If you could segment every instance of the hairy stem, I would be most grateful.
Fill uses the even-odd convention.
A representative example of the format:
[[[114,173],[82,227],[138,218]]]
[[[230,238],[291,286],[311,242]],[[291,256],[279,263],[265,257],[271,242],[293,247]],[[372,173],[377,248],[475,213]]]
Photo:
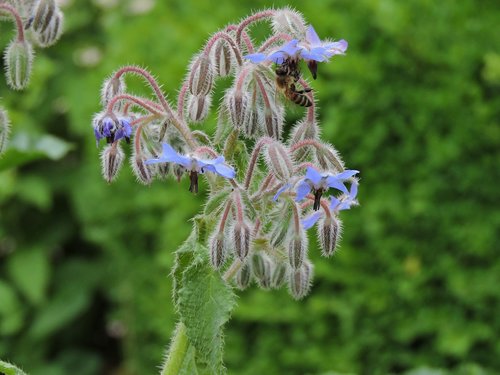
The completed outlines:
[[[179,322],[176,327],[174,335],[172,339],[168,354],[165,362],[161,371],[161,375],[175,375],[179,374],[185,358],[187,351],[189,347],[189,339],[188,341],[186,326],[181,322]]]
[[[2,3],[0,3],[0,10],[6,11],[12,15],[15,21],[17,30],[17,41],[20,42],[24,42],[24,28],[22,20],[19,14],[16,9],[12,6],[8,4]]]

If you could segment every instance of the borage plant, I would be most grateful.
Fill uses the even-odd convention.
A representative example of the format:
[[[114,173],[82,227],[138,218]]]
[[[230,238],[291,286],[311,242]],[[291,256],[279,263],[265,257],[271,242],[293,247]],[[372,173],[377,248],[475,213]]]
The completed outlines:
[[[223,327],[235,305],[234,288],[245,289],[254,281],[261,288],[268,290],[287,286],[292,298],[300,299],[309,294],[314,267],[308,257],[308,229],[315,225],[323,256],[331,256],[337,247],[341,231],[339,212],[357,204],[358,171],[347,170],[334,147],[320,139],[316,100],[312,89],[301,73],[301,65],[306,65],[315,79],[319,64],[347,51],[347,41],[322,41],[299,13],[289,9],[261,11],[214,34],[192,60],[175,107],[166,99],[157,82],[147,70],[134,66],[122,67],[104,82],[102,90],[103,111],[95,115],[93,126],[97,143],[104,139],[106,143],[101,155],[103,176],[109,183],[115,179],[125,159],[124,144],[131,144],[130,164],[139,182],[149,185],[156,178],[174,177],[179,181],[188,176],[190,193],[197,193],[201,184],[207,185],[209,193],[203,212],[195,217],[192,233],[175,254],[173,298],[179,321],[161,374],[223,373]],[[233,78],[232,85],[226,91],[217,112],[218,120],[215,134],[208,134],[190,125],[206,122],[212,103],[215,80],[228,76]],[[127,75],[141,76],[154,93],[156,99],[150,100],[127,91],[125,81]],[[248,33],[249,26],[264,20],[271,21],[273,34],[259,45],[255,45]],[[292,127],[287,141],[283,136],[285,106],[304,107],[304,117]]]

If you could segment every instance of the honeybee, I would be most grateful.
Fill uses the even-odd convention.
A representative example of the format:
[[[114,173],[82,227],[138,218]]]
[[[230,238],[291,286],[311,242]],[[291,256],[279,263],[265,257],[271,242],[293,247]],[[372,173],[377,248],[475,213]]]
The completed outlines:
[[[309,88],[301,90],[297,90],[296,85],[300,78],[300,70],[298,65],[298,61],[287,59],[275,69],[276,77],[276,84],[284,93],[287,98],[298,105],[305,107],[310,107],[313,103],[305,93],[309,93],[312,89]]]

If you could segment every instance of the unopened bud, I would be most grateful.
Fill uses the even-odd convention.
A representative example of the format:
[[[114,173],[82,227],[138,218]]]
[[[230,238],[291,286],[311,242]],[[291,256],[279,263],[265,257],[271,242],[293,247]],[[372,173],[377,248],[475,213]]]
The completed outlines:
[[[219,232],[213,235],[212,235],[209,241],[210,251],[210,259],[211,263],[215,269],[219,269],[223,265],[225,258],[225,251],[224,232]]]
[[[297,269],[301,267],[306,256],[307,251],[308,247],[308,239],[305,231],[302,229],[297,233],[293,233],[287,245],[288,249],[289,263],[293,269]]]
[[[125,93],[126,89],[125,81],[124,80],[123,75],[117,78],[113,75],[113,76],[105,80],[102,87],[101,92],[101,102],[104,107],[106,107],[110,100],[117,95]]]
[[[236,254],[240,260],[244,260],[247,256],[249,252],[251,236],[251,231],[249,227],[246,223],[240,223],[236,222],[233,228],[233,237],[235,249]]]
[[[281,136],[283,125],[284,118],[283,115],[283,106],[278,106],[272,105],[271,109],[266,107],[261,113],[261,118],[260,122],[263,124],[265,132],[269,137],[279,140]]]
[[[217,44],[214,52],[215,70],[216,74],[221,77],[225,77],[229,75],[231,71],[233,64],[233,56],[231,48],[228,45],[226,41],[220,40]]]
[[[327,170],[334,170],[340,172],[344,170],[344,165],[337,150],[330,145],[326,144],[322,144],[321,149],[316,149],[316,157],[318,162],[322,169]]]
[[[201,54],[196,57],[191,65],[189,77],[189,90],[191,94],[196,96],[201,95],[208,95],[212,89],[213,81],[213,68],[209,58],[203,54]]]
[[[265,254],[257,253],[252,256],[252,266],[253,272],[259,284],[262,288],[266,289],[270,288],[271,284],[272,260]]]
[[[291,159],[286,148],[279,142],[275,141],[268,145],[266,149],[266,156],[267,164],[270,169],[275,176],[277,178],[282,181],[288,181],[293,173],[293,164]]]
[[[54,44],[58,40],[62,33],[63,25],[63,13],[57,8],[47,28],[37,34],[38,38],[37,39],[38,45],[44,48],[48,47]]]
[[[306,27],[305,25],[305,21],[300,13],[290,8],[286,8],[284,9],[280,9],[275,11],[272,21],[272,26],[275,34],[283,33],[291,35],[301,35],[305,34]]]
[[[16,90],[20,90],[24,88],[28,85],[31,73],[33,54],[33,50],[31,44],[26,41],[20,41],[16,39],[11,42],[5,51],[5,63],[7,82],[10,87]]]
[[[299,269],[291,269],[289,275],[289,290],[294,299],[298,300],[301,299],[307,295],[310,289],[313,276],[313,265],[309,261],[305,261]]]
[[[315,120],[311,122],[306,120],[300,120],[294,127],[291,132],[290,145],[293,145],[303,140],[308,139],[317,139],[318,135],[317,124]],[[299,163],[305,161],[311,154],[310,148],[300,147],[294,154],[294,159]]]
[[[250,265],[245,262],[238,271],[235,276],[236,287],[241,290],[245,289],[249,286],[251,278],[251,269]]]
[[[279,289],[283,284],[286,278],[287,274],[287,267],[286,263],[282,262],[281,262],[277,264],[276,265],[272,273],[271,283],[271,287],[275,289]]]
[[[105,146],[101,155],[102,169],[102,173],[105,180],[109,183],[113,181],[116,177],[123,163],[124,158],[124,154],[120,146],[116,143]]]
[[[201,122],[205,120],[208,114],[211,103],[211,95],[189,95],[188,103],[187,106],[189,118],[192,122],[197,123]]]
[[[10,131],[10,122],[6,111],[2,108],[0,108],[0,155],[1,155],[5,152],[7,144]]]
[[[48,27],[53,18],[56,11],[56,7],[55,0],[38,0],[33,10],[34,11],[33,16],[32,26],[34,31],[38,33],[44,32]]]
[[[246,120],[244,123],[244,127],[243,129],[246,136],[252,138],[257,136],[259,127],[259,113],[257,108],[251,107],[247,109]]]
[[[225,97],[225,105],[229,115],[231,122],[235,128],[244,128],[245,123],[246,121],[247,109],[249,102],[248,95],[244,92],[232,88],[227,91]]]
[[[333,255],[335,251],[341,235],[341,224],[340,220],[335,217],[327,217],[320,220],[317,226],[317,231],[318,237],[322,251],[322,255],[326,257]]]
[[[151,184],[155,166],[152,164],[147,165],[145,162],[148,159],[140,153],[138,155],[135,150],[131,158],[131,164],[133,172],[139,182],[145,185]]]

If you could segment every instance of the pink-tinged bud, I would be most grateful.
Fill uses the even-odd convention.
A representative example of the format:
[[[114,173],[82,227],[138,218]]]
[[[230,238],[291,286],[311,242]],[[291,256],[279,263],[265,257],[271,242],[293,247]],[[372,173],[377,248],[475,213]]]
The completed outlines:
[[[257,253],[252,256],[252,269],[255,276],[261,288],[266,289],[270,288],[271,284],[272,262],[270,258],[265,254]]]
[[[302,229],[298,232],[293,232],[291,236],[287,245],[288,251],[289,263],[293,269],[297,269],[301,267],[305,259],[308,248],[308,238],[305,231]]]
[[[317,225],[317,232],[318,238],[322,251],[322,255],[326,257],[333,255],[336,249],[341,236],[341,223],[339,219],[335,217],[326,217],[321,219]]]
[[[155,173],[155,168],[156,164],[145,165],[145,162],[148,158],[141,154],[137,154],[134,149],[133,155],[130,160],[133,172],[139,182],[145,185],[150,185],[152,181],[152,177]]]
[[[228,45],[226,41],[220,39],[217,43],[214,53],[214,62],[215,72],[218,76],[222,77],[226,77],[230,74],[234,64],[233,59],[233,54],[231,49]]]
[[[224,264],[226,248],[225,250],[224,232],[218,232],[212,235],[209,241],[210,253],[210,259],[212,266],[216,269],[218,269]]]
[[[33,50],[31,44],[26,41],[20,41],[16,39],[11,42],[5,51],[5,65],[7,82],[10,87],[16,90],[20,90],[25,88],[28,85],[31,74],[33,55]]]
[[[189,95],[187,107],[187,110],[189,118],[192,122],[197,123],[201,122],[205,120],[208,114],[211,103],[211,95]]]
[[[293,145],[303,140],[308,139],[312,139],[316,140],[318,137],[318,126],[316,121],[311,122],[304,119],[296,124],[293,128],[291,132],[290,145]],[[297,163],[303,162],[311,156],[312,152],[310,148],[302,147],[297,150],[294,154],[294,158]]]
[[[38,33],[44,32],[48,27],[53,18],[56,11],[56,5],[55,0],[39,0],[33,9],[33,17],[32,26],[34,31]]]
[[[274,32],[274,34],[278,34],[282,33],[292,35],[304,35],[306,30],[305,21],[302,15],[298,12],[290,8],[286,8],[282,9],[279,9],[275,11],[272,21],[272,25]]]
[[[123,75],[118,78],[117,79],[114,75],[109,78],[105,80],[102,86],[101,91],[101,102],[104,107],[106,107],[110,100],[114,97],[121,94],[125,93],[126,89],[125,81],[124,80]]]
[[[45,48],[51,46],[56,43],[62,34],[63,24],[63,13],[57,8],[47,28],[37,34],[37,40],[39,47]]]
[[[316,156],[318,163],[321,167],[321,168],[325,170],[341,172],[345,169],[344,165],[337,150],[330,145],[326,144],[322,144],[321,149],[316,149]]]
[[[235,276],[235,280],[236,286],[238,289],[242,290],[246,289],[249,285],[251,280],[251,269],[250,265],[245,262],[238,271]]]
[[[243,130],[245,135],[250,138],[254,138],[258,135],[259,125],[259,113],[257,108],[253,107],[249,107],[247,110],[246,117],[246,121],[244,122],[244,126]]]
[[[239,91],[233,88],[227,90],[225,96],[224,101],[227,112],[232,123],[234,127],[239,128],[244,128],[246,120],[247,110],[249,103],[248,93],[243,92]]]
[[[288,181],[293,173],[293,163],[288,153],[288,151],[279,141],[275,141],[266,147],[266,157],[267,165],[276,178],[282,181]]]
[[[10,131],[10,123],[7,112],[2,108],[0,108],[0,156],[5,152],[8,141],[8,139]]]
[[[203,54],[199,54],[201,55],[196,56],[192,63],[190,68],[189,81],[189,92],[193,95],[197,96],[202,95],[207,95],[211,92],[213,84],[213,68],[210,59]]]
[[[264,131],[268,136],[277,140],[281,139],[281,135],[284,121],[283,108],[282,106],[278,106],[272,105],[271,109],[267,107],[260,113],[261,117],[260,121],[264,127]]]
[[[234,225],[232,232],[235,249],[236,254],[240,260],[244,261],[249,252],[251,237],[251,231],[249,227],[246,223],[242,223],[236,222]]]
[[[271,287],[274,289],[278,289],[282,286],[284,282],[287,277],[287,273],[288,271],[286,263],[282,262],[276,264],[272,273],[271,282]]]
[[[291,269],[289,275],[289,290],[294,299],[298,300],[303,298],[309,293],[313,276],[313,266],[307,259],[302,265],[299,269]]]
[[[102,171],[103,176],[106,181],[110,183],[115,179],[123,163],[124,158],[124,154],[120,146],[116,144],[110,144],[105,147],[101,155]]]

